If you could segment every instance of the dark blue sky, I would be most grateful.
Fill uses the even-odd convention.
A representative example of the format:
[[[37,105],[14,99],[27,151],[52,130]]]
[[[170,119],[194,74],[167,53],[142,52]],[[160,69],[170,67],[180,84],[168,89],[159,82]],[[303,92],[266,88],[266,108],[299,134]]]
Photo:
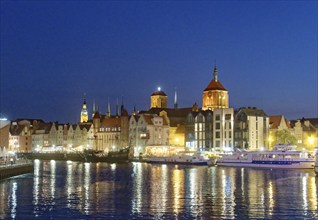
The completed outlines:
[[[94,98],[100,106],[101,113],[105,113],[108,97],[114,113],[116,99],[123,97],[127,109],[130,113],[135,103],[137,110],[149,109],[150,95],[159,85],[169,98],[169,107],[173,106],[174,91],[177,87],[179,107],[190,107],[195,101],[201,106],[202,92],[213,77],[213,67],[215,60],[219,71],[219,79],[229,92],[231,107],[253,106],[263,108],[268,115],[284,114],[288,119],[304,117],[318,117],[317,102],[317,10],[318,5],[317,1],[253,1],[163,2],[50,1],[1,1],[1,65],[0,112],[12,120],[23,117],[65,122],[78,122],[85,92],[90,114]]]

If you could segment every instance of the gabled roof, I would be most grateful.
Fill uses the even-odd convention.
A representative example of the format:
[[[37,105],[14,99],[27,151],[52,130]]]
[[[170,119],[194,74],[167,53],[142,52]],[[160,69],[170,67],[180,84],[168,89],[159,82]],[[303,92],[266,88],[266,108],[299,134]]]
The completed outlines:
[[[239,113],[240,111],[244,112],[247,116],[260,116],[265,117],[267,116],[265,112],[261,109],[257,109],[256,107],[248,107],[246,108],[240,108]]]
[[[25,126],[26,125],[12,125],[14,126],[10,126],[9,133],[10,131],[10,134],[15,136],[20,135],[23,130]]]
[[[170,121],[170,125],[171,127],[175,127],[179,124],[184,123],[188,114],[192,111],[192,108],[151,108],[150,110],[146,111],[140,111],[139,114],[153,114],[160,115],[160,112],[165,111]]]
[[[152,119],[154,116],[150,114],[143,114],[143,117],[145,121],[148,125],[153,125],[153,123]]]
[[[309,121],[314,127],[318,128],[318,118],[303,118],[301,119],[302,123],[304,121]]]
[[[87,124],[79,124],[80,129],[83,130],[85,127],[88,132],[92,126],[92,124],[85,123]]]
[[[100,126],[103,127],[120,127],[121,125],[121,121],[120,117],[111,117],[107,118],[107,117],[103,119]]]
[[[192,108],[152,108],[147,111],[140,111],[139,114],[144,114],[146,113],[151,114],[155,114],[160,115],[158,114],[162,111],[166,111],[169,118],[172,117],[186,117],[188,113],[190,113],[192,110]]]
[[[277,129],[280,125],[281,124],[283,119],[284,119],[286,124],[287,128],[291,128],[291,126],[288,120],[283,117],[285,116],[281,115],[276,115],[278,116],[269,116],[269,121],[271,130],[272,129]]]

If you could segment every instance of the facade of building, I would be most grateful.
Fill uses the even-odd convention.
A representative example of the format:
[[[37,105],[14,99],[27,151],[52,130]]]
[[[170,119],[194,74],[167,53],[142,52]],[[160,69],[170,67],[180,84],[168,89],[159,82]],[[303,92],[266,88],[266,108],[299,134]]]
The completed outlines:
[[[234,146],[238,148],[244,149],[255,150],[268,149],[269,125],[269,118],[263,110],[252,107],[244,108],[239,109],[235,115],[235,119],[234,124],[235,124],[234,137]]]
[[[8,120],[3,120],[5,119],[1,120],[0,121],[0,155],[9,149],[9,134],[10,126],[11,122]]]
[[[290,122],[282,115],[277,115],[273,116],[269,116],[269,130],[268,145],[269,149],[272,149],[274,145],[278,144],[279,143],[283,143],[283,141],[279,136],[279,132],[284,131],[286,131],[286,133],[291,133],[292,129]]]
[[[122,105],[120,117],[116,112],[116,115],[110,115],[110,111],[105,115],[100,115],[99,113],[95,113],[93,120],[94,129],[94,135],[95,149],[107,152],[112,151],[117,151],[124,148],[128,147],[128,141],[129,132],[128,134],[129,126],[129,116],[127,112]]]
[[[44,123],[43,120],[37,119],[16,119],[18,120],[12,122],[10,126],[9,143],[9,148],[11,151],[20,152],[31,152],[32,150],[32,141],[34,128],[35,128],[40,125],[38,124]]]
[[[199,150],[204,150],[209,151],[213,149],[213,112],[210,110],[202,111],[204,110],[198,110],[198,108],[193,108],[193,111],[188,114],[186,118],[186,136],[185,145],[186,149],[198,151]]]
[[[220,151],[226,151],[233,150],[234,144],[234,109],[232,108],[221,108],[219,109],[214,109],[213,114],[213,145],[215,150]]]
[[[212,81],[211,81],[203,92],[202,101],[202,110],[212,110],[219,108],[228,108],[229,106],[229,95],[227,90],[226,90],[218,79],[218,72],[216,66],[214,66],[214,77]]]
[[[129,121],[129,135],[130,145],[133,149],[133,153],[135,157],[139,156],[145,153],[146,147],[153,146],[169,146],[169,125],[165,118],[165,117],[154,114],[139,114],[139,115],[131,117]]]
[[[192,111],[192,108],[177,108],[177,103],[176,100],[174,104],[175,108],[152,108],[147,111],[141,111],[140,114],[155,114],[159,116],[164,117],[167,122],[169,125],[169,144],[170,146],[183,147],[185,146],[185,134],[186,118],[188,114]]]
[[[303,119],[293,120],[290,123],[292,128],[291,131],[292,135],[294,135],[297,140],[297,146],[302,147],[304,147],[309,150],[313,150],[318,148],[318,118],[311,118],[307,119],[305,118],[301,118]]]

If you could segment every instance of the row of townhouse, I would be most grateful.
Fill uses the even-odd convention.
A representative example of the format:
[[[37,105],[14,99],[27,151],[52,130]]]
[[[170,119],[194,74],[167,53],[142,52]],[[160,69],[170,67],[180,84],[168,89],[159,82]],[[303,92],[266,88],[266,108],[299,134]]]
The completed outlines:
[[[56,122],[45,122],[40,119],[17,119],[16,121],[12,121],[10,125],[8,137],[9,137],[8,150],[19,152],[30,152],[37,149],[50,147],[57,148],[67,148],[72,149],[80,147],[86,148],[90,148],[94,147],[94,136],[93,125],[88,123],[84,124],[78,124],[74,125],[66,124],[60,124]]]
[[[298,146],[312,149],[318,148],[318,118],[288,121],[284,116],[267,116],[263,110],[255,108],[242,108],[235,111],[231,108],[224,109],[202,110],[195,105],[191,108],[152,108],[147,111],[140,112],[136,115],[129,116],[126,110],[121,116],[106,117],[96,114],[93,123],[84,123],[72,125],[51,122],[47,123],[40,119],[18,119],[1,127],[1,137],[2,143],[1,148],[5,147],[9,150],[23,152],[29,152],[38,148],[48,147],[79,148],[91,148],[104,151],[117,150],[130,146],[133,150],[135,157],[145,152],[147,146],[176,146],[191,150],[219,150],[230,149],[234,147],[252,150],[271,149],[276,143],[294,143]]]

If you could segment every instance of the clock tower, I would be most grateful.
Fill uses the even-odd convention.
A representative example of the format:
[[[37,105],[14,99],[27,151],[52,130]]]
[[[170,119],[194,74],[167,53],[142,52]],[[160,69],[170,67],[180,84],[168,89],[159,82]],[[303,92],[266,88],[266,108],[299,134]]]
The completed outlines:
[[[212,110],[220,108],[228,108],[229,106],[229,98],[228,91],[226,90],[218,79],[218,71],[215,64],[214,69],[214,74],[213,72],[214,77],[212,81],[211,81],[203,92],[202,103],[202,110]]]
[[[86,99],[84,99],[83,106],[81,112],[80,122],[83,123],[88,122],[88,113],[86,103]]]

